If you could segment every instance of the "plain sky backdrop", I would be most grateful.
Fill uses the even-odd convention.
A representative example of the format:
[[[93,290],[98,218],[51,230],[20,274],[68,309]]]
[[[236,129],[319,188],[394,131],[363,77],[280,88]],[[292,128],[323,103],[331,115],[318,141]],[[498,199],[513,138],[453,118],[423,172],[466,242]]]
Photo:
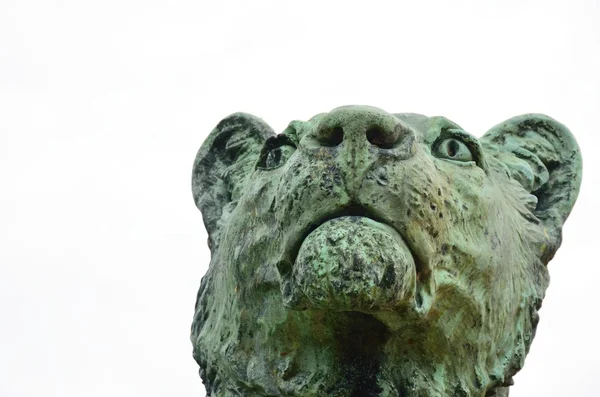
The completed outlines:
[[[0,0],[0,396],[121,397],[204,396],[188,336],[197,288],[209,261],[205,230],[191,195],[190,180],[193,158],[203,139],[220,119],[237,110],[255,113],[281,132],[292,119],[304,119],[344,104],[368,104],[394,112],[412,112],[449,117],[477,137],[502,120],[527,112],[544,112],[570,127],[583,151],[584,177],[579,200],[565,226],[563,246],[549,266],[552,280],[543,308],[537,336],[523,370],[516,377],[511,397],[599,396],[600,223],[600,6],[598,1],[306,1]]]

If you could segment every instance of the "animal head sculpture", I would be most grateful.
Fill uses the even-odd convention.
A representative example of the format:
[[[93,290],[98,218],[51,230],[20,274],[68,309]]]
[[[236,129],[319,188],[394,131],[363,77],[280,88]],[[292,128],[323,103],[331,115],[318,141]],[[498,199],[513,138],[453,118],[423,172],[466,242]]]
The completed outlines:
[[[193,167],[193,194],[208,232],[212,260],[199,290],[191,336],[202,379],[210,396],[506,396],[514,374],[521,369],[535,332],[540,306],[549,281],[547,266],[561,242],[561,228],[575,202],[581,179],[581,153],[571,133],[561,124],[545,115],[527,114],[496,125],[479,140],[446,118],[407,114],[390,114],[373,107],[347,106],[314,117],[307,122],[293,121],[279,136],[255,116],[237,112],[221,121],[200,148]]]

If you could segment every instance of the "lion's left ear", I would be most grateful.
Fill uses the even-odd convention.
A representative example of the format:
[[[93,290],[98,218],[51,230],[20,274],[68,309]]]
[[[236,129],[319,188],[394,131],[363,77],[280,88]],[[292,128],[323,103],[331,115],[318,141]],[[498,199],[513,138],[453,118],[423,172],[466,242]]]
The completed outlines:
[[[507,167],[511,177],[520,182],[527,191],[536,196],[538,201],[534,213],[542,222],[556,250],[560,244],[562,226],[572,209],[578,195],[582,174],[582,162],[580,150],[571,132],[563,125],[550,117],[539,114],[527,114],[512,118],[490,129],[480,140],[486,151],[491,153]]]
[[[195,158],[192,175],[192,191],[195,203],[202,213],[205,226],[209,236],[209,247],[214,250],[218,246],[220,231],[220,221],[224,213],[230,212],[235,206],[244,188],[247,176],[251,173],[258,158],[261,149],[266,139],[274,134],[273,130],[263,121],[257,117],[246,113],[235,113],[220,121],[203,143]]]

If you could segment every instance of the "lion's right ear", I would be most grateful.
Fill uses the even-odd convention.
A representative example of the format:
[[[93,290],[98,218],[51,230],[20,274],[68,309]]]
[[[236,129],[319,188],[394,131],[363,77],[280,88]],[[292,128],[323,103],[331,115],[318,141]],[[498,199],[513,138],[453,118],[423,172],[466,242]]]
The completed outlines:
[[[211,250],[218,246],[220,226],[219,221],[224,214],[232,210],[241,194],[247,176],[251,173],[260,153],[264,141],[269,137],[274,135],[273,130],[262,120],[249,114],[241,113],[234,113],[224,119],[216,126],[203,143],[195,158],[192,175],[192,191],[196,206],[200,209],[209,238],[209,246]]]
[[[490,129],[480,140],[487,152],[504,164],[511,178],[518,182],[534,199],[532,212],[541,223],[547,239],[541,252],[541,258],[544,264],[548,263],[560,245],[562,228],[577,199],[582,177],[582,161],[580,149],[572,133],[563,125],[550,117],[540,114],[524,114],[510,119]]]

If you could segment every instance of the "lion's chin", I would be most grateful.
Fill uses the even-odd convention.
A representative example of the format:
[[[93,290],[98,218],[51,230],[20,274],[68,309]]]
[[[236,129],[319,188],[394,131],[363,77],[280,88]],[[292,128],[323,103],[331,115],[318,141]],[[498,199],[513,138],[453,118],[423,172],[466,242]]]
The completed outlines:
[[[297,310],[313,309],[339,311],[356,311],[371,312],[394,309],[404,305],[415,296],[416,275],[415,261],[401,235],[391,227],[368,218],[356,216],[346,216],[326,221],[306,237],[299,250],[291,275],[285,280],[282,288],[284,303],[287,307]]]

